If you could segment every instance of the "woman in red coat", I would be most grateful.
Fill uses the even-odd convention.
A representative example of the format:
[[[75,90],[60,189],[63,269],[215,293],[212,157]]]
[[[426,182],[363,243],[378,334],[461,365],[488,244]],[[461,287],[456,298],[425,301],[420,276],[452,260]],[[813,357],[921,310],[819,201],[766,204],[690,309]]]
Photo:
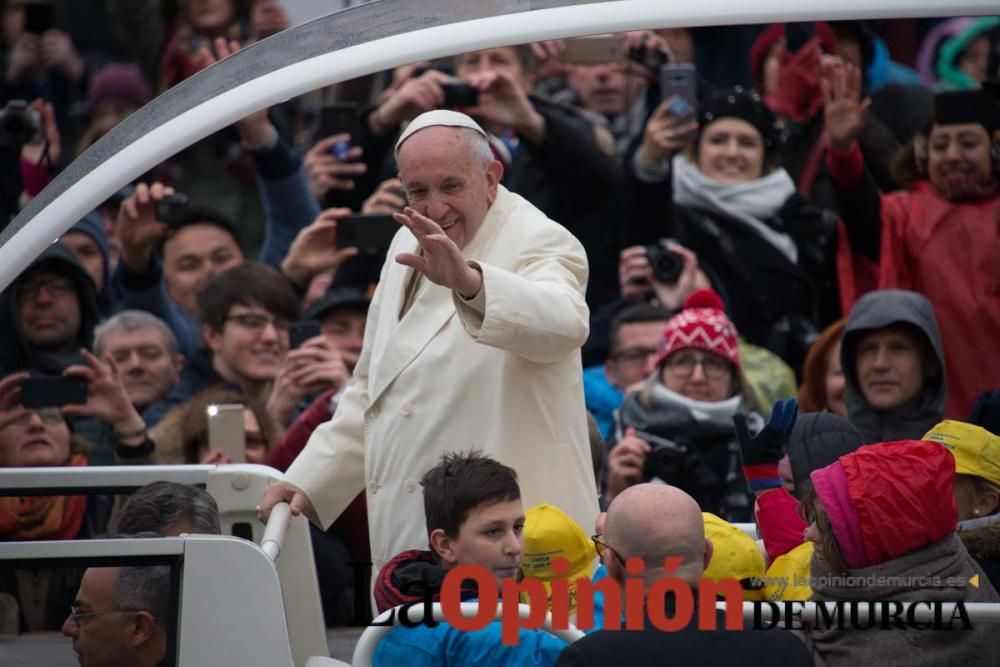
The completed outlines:
[[[983,90],[942,93],[935,96],[935,116],[928,129],[903,148],[896,162],[897,177],[906,189],[889,194],[879,193],[866,169],[855,139],[863,124],[867,101],[861,101],[859,71],[836,60],[824,61],[823,81],[827,132],[831,147],[827,161],[841,200],[841,210],[854,267],[855,297],[870,288],[900,288],[920,292],[932,302],[943,335],[949,393],[946,415],[964,419],[980,392],[1000,386],[1000,355],[993,354],[1000,339],[1000,175],[1000,100],[997,92]],[[856,268],[865,264],[876,267],[866,277]]]

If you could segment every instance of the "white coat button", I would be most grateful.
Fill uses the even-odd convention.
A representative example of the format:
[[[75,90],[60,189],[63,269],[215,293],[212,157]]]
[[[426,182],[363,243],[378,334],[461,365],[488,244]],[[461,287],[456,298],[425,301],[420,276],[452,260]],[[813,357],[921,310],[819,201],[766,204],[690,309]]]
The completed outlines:
[[[414,409],[412,404],[406,403],[401,410],[402,415],[405,417],[411,417],[414,413]]]
[[[378,412],[377,408],[371,408],[369,412],[369,417],[371,420],[375,420],[378,416]]]
[[[370,481],[368,484],[368,489],[369,493],[373,495],[377,493],[378,489],[380,488],[379,484],[375,481]]]
[[[381,568],[385,565],[385,561],[381,559],[375,559],[374,561],[374,565],[376,569],[377,570],[381,570]]]
[[[404,484],[405,490],[409,493],[413,493],[417,488],[417,483],[411,479],[407,479]]]

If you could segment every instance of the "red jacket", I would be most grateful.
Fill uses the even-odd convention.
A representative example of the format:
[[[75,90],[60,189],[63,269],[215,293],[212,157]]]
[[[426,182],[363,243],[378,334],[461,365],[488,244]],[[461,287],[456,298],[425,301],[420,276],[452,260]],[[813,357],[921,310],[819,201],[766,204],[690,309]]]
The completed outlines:
[[[1000,387],[1000,354],[996,354],[1000,333],[1000,194],[974,202],[955,202],[944,199],[928,181],[920,181],[910,189],[889,194],[878,193],[881,219],[880,252],[875,285],[855,284],[856,293],[846,298],[851,302],[872,287],[908,289],[923,294],[933,305],[944,344],[948,398],[946,418],[966,419],[979,393]],[[828,163],[835,182],[842,191],[853,191],[859,184],[860,152],[856,146],[850,154],[830,155]]]
[[[296,420],[287,430],[276,448],[270,453],[268,465],[284,472],[306,445],[314,429],[331,419],[330,400],[336,391],[330,390],[320,395]],[[361,492],[332,524],[332,529],[340,533],[346,541],[352,556],[357,562],[370,562],[370,546],[365,493]]]

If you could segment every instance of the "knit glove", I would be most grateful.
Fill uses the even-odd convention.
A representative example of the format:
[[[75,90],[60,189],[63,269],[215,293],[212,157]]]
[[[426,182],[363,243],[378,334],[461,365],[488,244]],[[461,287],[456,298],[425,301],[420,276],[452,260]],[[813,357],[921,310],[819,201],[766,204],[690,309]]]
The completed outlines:
[[[815,36],[794,54],[785,53],[782,59],[778,86],[771,92],[765,96],[765,102],[774,113],[785,117],[795,122],[804,124],[811,120],[823,106],[823,98],[821,93],[819,69],[821,53],[819,38]]]
[[[744,475],[752,492],[759,492],[783,486],[778,471],[778,463],[783,457],[787,438],[793,428],[797,415],[797,401],[793,398],[775,401],[769,421],[756,436],[750,436],[746,417],[740,413],[734,416],[735,431],[740,445]]]

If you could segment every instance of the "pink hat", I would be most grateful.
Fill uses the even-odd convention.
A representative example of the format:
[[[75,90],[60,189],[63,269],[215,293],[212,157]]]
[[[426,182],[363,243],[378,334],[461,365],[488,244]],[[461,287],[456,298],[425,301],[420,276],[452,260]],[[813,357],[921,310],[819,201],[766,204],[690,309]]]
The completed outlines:
[[[721,298],[712,289],[701,289],[691,294],[686,301],[682,310],[669,320],[664,331],[656,361],[656,366],[660,366],[665,359],[674,353],[684,349],[698,349],[713,353],[726,359],[739,371],[740,363],[738,343],[738,334],[734,325],[725,314]]]
[[[849,568],[860,569],[870,565],[865,558],[860,519],[850,499],[847,475],[839,460],[828,466],[814,471],[810,474],[816,493],[823,505],[842,555]]]
[[[138,65],[127,63],[112,63],[103,67],[92,75],[89,86],[88,103],[91,109],[97,106],[100,102],[110,99],[122,99],[130,101],[138,107],[145,105],[151,98],[151,90],[149,85],[145,80]]]

